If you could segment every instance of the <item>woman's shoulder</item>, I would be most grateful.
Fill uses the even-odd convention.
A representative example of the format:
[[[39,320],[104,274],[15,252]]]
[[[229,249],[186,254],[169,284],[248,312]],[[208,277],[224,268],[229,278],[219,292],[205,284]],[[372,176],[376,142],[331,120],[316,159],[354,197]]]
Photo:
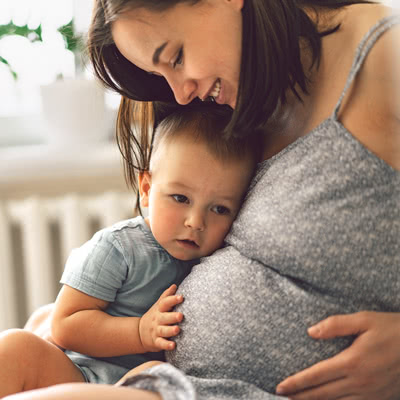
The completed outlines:
[[[393,167],[400,170],[400,73],[400,17],[396,23],[384,30],[384,25],[380,25],[369,38],[369,43],[373,43],[357,75],[344,100],[339,114],[339,118],[347,129],[368,148]],[[362,4],[348,7],[343,16],[343,32],[355,50],[369,31],[379,22],[395,14],[392,9],[379,4],[367,5]]]
[[[357,48],[370,30],[379,25],[373,34],[377,34],[379,30],[383,28],[384,23],[387,19],[394,18],[397,22],[394,23],[378,37],[368,56],[365,61],[364,69],[369,67],[373,68],[375,73],[379,73],[384,66],[381,58],[383,55],[385,61],[394,60],[395,57],[399,58],[400,50],[399,44],[400,38],[400,11],[380,4],[357,4],[349,7],[345,10],[341,19],[341,28],[344,32],[344,36],[347,40],[347,46]],[[386,64],[390,67],[390,62]]]
[[[354,33],[358,33],[362,36],[376,23],[384,18],[388,16],[393,15],[394,9],[385,5],[377,3],[362,3],[360,4],[354,4],[350,6],[345,7],[343,11],[339,16],[340,16],[344,24],[348,25],[347,28],[350,28]]]

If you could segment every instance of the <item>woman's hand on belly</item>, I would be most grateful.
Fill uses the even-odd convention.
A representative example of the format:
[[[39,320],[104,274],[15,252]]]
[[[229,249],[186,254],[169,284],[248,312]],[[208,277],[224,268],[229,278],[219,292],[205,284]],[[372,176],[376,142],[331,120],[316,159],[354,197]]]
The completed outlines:
[[[286,379],[277,386],[277,393],[288,396],[294,400],[312,400],[319,399],[330,400],[335,399],[348,400],[352,399],[365,400],[396,400],[400,398],[400,313],[366,312],[360,312],[353,314],[332,316],[322,321],[309,330],[309,335],[315,339],[328,339],[341,336],[356,335],[357,337],[351,346],[332,358],[318,363]]]

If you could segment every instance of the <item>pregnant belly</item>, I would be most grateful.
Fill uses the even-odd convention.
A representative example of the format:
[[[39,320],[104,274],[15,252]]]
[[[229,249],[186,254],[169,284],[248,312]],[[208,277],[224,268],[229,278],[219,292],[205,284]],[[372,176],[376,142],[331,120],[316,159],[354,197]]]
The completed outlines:
[[[351,343],[351,338],[322,341],[315,341],[307,335],[307,327],[329,315],[355,310],[347,310],[332,299],[312,290],[305,285],[294,281],[259,263],[245,258],[232,247],[227,247],[219,251],[196,266],[180,286],[178,292],[184,295],[185,300],[178,310],[184,313],[184,320],[181,325],[182,332],[176,339],[177,346],[176,350],[167,354],[167,360],[187,374],[201,378],[226,379],[237,379],[249,382],[267,391],[273,392],[277,384],[286,377],[340,351]]]

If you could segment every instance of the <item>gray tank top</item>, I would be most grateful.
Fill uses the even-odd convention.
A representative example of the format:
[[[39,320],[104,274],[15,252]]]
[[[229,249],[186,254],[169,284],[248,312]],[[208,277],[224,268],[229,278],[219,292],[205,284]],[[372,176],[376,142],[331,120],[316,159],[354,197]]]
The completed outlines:
[[[343,98],[373,45],[382,33],[400,21],[399,17],[390,17],[381,21],[370,30],[358,47],[353,65],[345,87],[332,115],[306,136],[300,138],[260,166],[242,210],[227,240],[229,245],[197,265],[179,288],[186,299],[180,310],[185,316],[181,335],[177,341],[177,350],[169,357],[169,361],[188,375],[212,379],[236,379],[253,383],[260,388],[273,393],[277,384],[286,377],[336,353],[350,344],[352,338],[318,341],[310,339],[306,332],[308,327],[329,315],[366,310],[400,311],[400,174],[361,144],[341,123],[337,117]]]
[[[228,245],[195,267],[178,289],[186,299],[178,309],[184,313],[181,335],[176,338],[177,350],[167,354],[168,361],[186,374],[184,378],[170,365],[162,371],[168,376],[165,387],[174,387],[171,398],[194,399],[188,387],[193,384],[199,399],[272,399],[277,384],[286,377],[336,354],[352,342],[352,337],[320,341],[311,339],[307,334],[308,327],[330,315],[367,310],[400,312],[400,174],[366,148],[342,125],[337,116],[343,98],[376,40],[390,27],[400,22],[400,17],[389,17],[372,27],[360,44],[345,88],[331,116],[307,135],[300,138],[260,166],[245,203],[227,239]],[[174,385],[179,383],[182,393]]]

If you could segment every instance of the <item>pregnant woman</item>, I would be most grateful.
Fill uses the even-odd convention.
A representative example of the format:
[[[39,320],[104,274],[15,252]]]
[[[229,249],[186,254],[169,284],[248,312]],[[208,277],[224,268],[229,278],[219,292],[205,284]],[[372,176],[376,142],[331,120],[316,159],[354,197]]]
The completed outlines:
[[[179,309],[185,317],[176,350],[167,354],[168,364],[157,365],[125,380],[123,387],[67,385],[9,397],[13,399],[274,399],[284,395],[294,399],[397,400],[400,396],[400,203],[400,44],[400,18],[383,6],[362,1],[226,0],[174,1],[100,0],[95,2],[89,47],[96,73],[105,84],[122,94],[118,133],[131,185],[135,186],[135,154],[149,150],[131,132],[134,100],[176,102],[183,106],[193,101],[214,100],[216,107],[229,106],[235,110],[226,135],[235,135],[235,130],[263,136],[263,152],[258,170],[242,209],[227,239],[227,246],[197,265],[178,289],[185,299]],[[140,103],[144,139],[154,104]]]

